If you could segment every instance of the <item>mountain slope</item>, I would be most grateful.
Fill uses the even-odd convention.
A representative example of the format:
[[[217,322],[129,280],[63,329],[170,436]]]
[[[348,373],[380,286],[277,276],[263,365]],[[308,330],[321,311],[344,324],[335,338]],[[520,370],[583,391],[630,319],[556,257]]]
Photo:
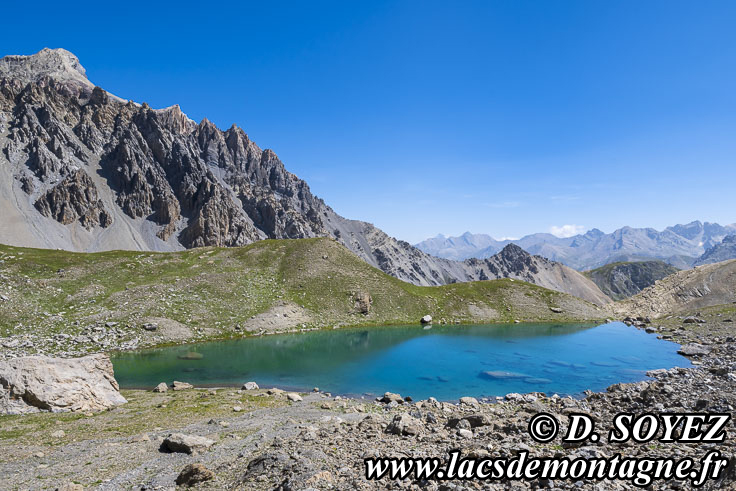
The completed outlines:
[[[731,235],[726,237],[725,237],[721,243],[715,245],[709,249],[700,257],[695,261],[694,265],[696,266],[724,261],[732,259],[736,259],[736,235]]]
[[[84,352],[126,346],[190,341],[222,336],[240,336],[249,331],[253,332],[349,325],[417,324],[422,316],[430,313],[437,322],[493,322],[600,319],[606,314],[599,308],[576,297],[520,281],[502,280],[460,283],[438,287],[418,287],[391,277],[365,263],[332,238],[293,240],[266,240],[236,248],[207,248],[165,253],[126,251],[85,253],[0,246],[0,347],[0,358],[11,350]],[[158,329],[146,330],[144,324],[157,323]],[[562,313],[553,313],[550,308],[562,308]]]
[[[642,290],[652,285],[657,281],[677,272],[678,269],[662,261],[645,261],[641,262],[628,262],[612,263],[585,273],[602,291],[614,300],[622,300],[638,293]]]
[[[171,251],[204,246],[238,246],[264,239],[334,237],[364,261],[398,278],[419,285],[435,285],[499,277],[498,271],[564,291],[579,292],[589,301],[601,303],[604,297],[587,279],[551,265],[508,271],[492,263],[461,263],[436,258],[391,237],[368,223],[344,219],[311,192],[306,183],[287,171],[273,151],[260,149],[241,129],[234,126],[223,132],[206,119],[196,124],[176,106],[159,110],[114,97],[88,81],[77,58],[67,51],[45,49],[33,56],[9,56],[0,60],[0,210],[0,243],[88,252],[117,249]]]
[[[704,265],[688,270],[680,271],[663,279],[627,300],[613,306],[614,310],[623,315],[642,315],[654,317],[676,313],[693,311],[702,308],[736,302],[736,259],[724,262]]]
[[[624,227],[608,234],[596,229],[569,238],[561,238],[545,233],[532,234],[513,241],[495,241],[484,248],[472,246],[479,237],[487,242],[494,241],[490,236],[465,234],[460,238],[453,237],[445,238],[438,244],[436,238],[418,243],[417,247],[427,252],[431,250],[440,257],[481,258],[489,257],[497,252],[499,248],[511,242],[520,246],[532,254],[537,254],[562,263],[579,270],[589,270],[614,262],[627,262],[651,260],[662,260],[680,268],[691,267],[696,258],[701,255],[709,248],[719,243],[728,235],[736,234],[736,224],[724,226],[714,223],[695,221],[685,225],[676,225],[660,231],[650,228],[641,228]],[[460,249],[454,245],[459,242],[463,242]]]

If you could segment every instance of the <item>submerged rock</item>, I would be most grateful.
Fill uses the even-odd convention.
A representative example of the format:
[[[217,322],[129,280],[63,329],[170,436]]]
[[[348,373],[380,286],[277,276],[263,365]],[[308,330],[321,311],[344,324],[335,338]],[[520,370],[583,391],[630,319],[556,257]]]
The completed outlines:
[[[113,367],[107,355],[96,354],[79,358],[65,359],[42,356],[31,356],[0,361],[0,414],[20,414],[44,411],[58,412],[73,411],[100,411],[128,401],[119,393],[119,387],[114,377]]]
[[[204,356],[200,353],[194,352],[188,352],[186,353],[178,356],[178,359],[187,360],[198,360],[203,359]]]

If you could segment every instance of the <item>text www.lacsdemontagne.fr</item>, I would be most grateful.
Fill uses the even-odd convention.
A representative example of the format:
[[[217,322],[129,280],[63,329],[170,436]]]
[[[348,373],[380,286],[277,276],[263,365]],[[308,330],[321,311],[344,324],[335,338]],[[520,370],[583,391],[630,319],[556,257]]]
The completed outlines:
[[[366,478],[370,480],[390,479],[445,480],[481,480],[492,481],[553,479],[590,480],[626,480],[639,487],[645,487],[657,480],[690,480],[693,486],[700,486],[710,479],[716,479],[728,464],[728,460],[721,458],[719,451],[710,451],[697,463],[692,459],[622,457],[618,454],[608,458],[545,458],[529,457],[528,452],[522,451],[512,458],[488,458],[482,459],[462,458],[459,451],[451,451],[446,465],[438,458],[365,458]]]

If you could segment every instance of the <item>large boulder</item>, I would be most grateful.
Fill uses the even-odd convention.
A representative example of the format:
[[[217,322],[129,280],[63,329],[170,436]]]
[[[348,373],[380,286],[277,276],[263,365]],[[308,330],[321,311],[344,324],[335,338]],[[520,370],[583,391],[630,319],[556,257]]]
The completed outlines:
[[[22,357],[0,361],[0,414],[20,414],[44,411],[58,412],[75,411],[100,411],[128,401],[119,393],[119,387],[114,377],[113,366],[107,355],[96,354],[78,358],[63,359],[43,356]]]
[[[205,450],[215,444],[215,441],[204,437],[192,435],[187,435],[179,433],[171,434],[163,440],[161,449],[165,451],[191,454],[195,454]]]

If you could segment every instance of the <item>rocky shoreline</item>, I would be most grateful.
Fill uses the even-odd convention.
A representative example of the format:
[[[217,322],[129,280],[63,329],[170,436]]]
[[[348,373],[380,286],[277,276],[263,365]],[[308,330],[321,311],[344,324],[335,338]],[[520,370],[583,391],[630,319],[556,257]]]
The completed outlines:
[[[673,318],[640,326],[682,344],[694,366],[649,372],[651,380],[630,384],[616,384],[603,393],[588,393],[581,399],[540,394],[509,394],[498,403],[484,403],[465,397],[460,403],[400,400],[398,394],[379,401],[347,398],[316,392],[296,396],[279,390],[187,389],[162,393],[123,391],[129,403],[101,413],[57,415],[6,416],[1,418],[0,447],[0,470],[9,489],[32,489],[79,485],[68,489],[172,489],[177,483],[194,483],[204,489],[420,489],[425,490],[476,489],[634,489],[629,481],[588,482],[584,481],[487,482],[465,481],[367,481],[364,476],[365,457],[446,457],[453,448],[476,458],[513,456],[524,449],[531,456],[603,457],[619,453],[623,456],[701,458],[707,450],[718,449],[726,458],[736,454],[730,422],[726,441],[720,445],[687,443],[609,444],[606,439],[576,447],[561,446],[559,437],[548,444],[536,443],[527,432],[529,418],[540,411],[553,414],[565,429],[568,414],[580,412],[592,415],[597,428],[608,429],[616,412],[732,412],[736,402],[736,330],[730,320],[731,312],[712,310],[696,316],[702,323]],[[172,434],[206,443],[190,453],[170,450],[166,442]],[[735,486],[736,473],[731,465],[720,481],[708,481],[703,489],[721,489]],[[655,482],[652,489],[691,489],[690,481]],[[30,424],[34,430],[20,434]]]

